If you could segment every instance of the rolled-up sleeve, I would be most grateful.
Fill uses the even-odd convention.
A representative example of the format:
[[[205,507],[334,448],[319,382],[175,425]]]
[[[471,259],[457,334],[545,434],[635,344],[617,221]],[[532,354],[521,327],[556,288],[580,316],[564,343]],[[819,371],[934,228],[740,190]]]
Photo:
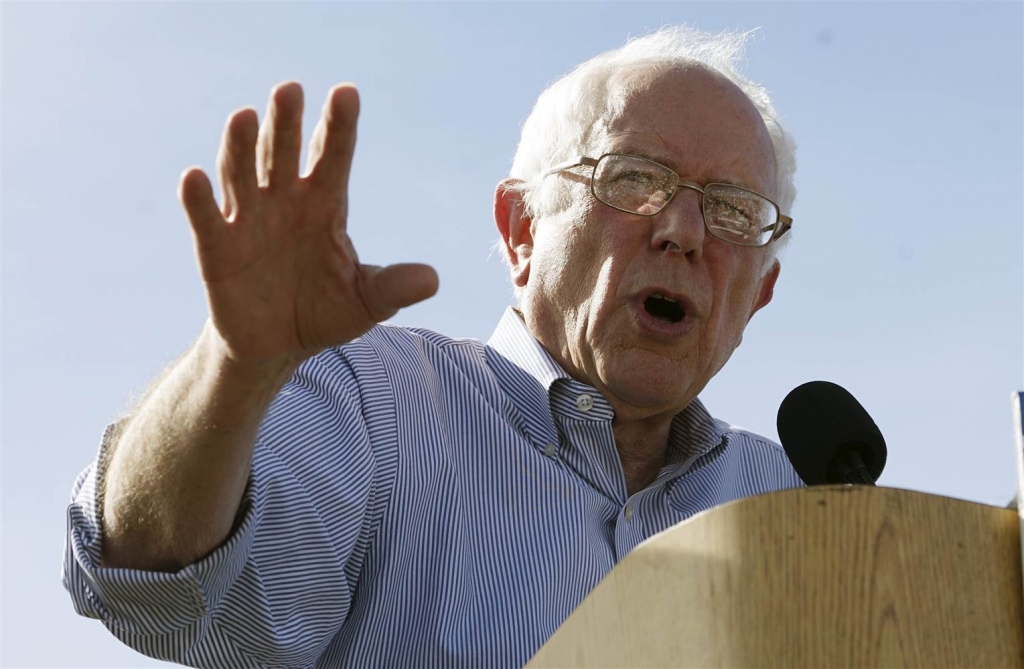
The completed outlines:
[[[145,655],[189,665],[217,667],[311,666],[346,620],[354,596],[359,566],[372,535],[375,514],[367,511],[381,507],[377,464],[355,374],[345,357],[334,354],[307,361],[278,395],[260,428],[250,476],[231,536],[211,554],[173,574],[101,567],[103,464],[114,431],[107,428],[97,460],[76,479],[67,515],[67,531],[62,577],[79,614],[98,619],[118,638]]]

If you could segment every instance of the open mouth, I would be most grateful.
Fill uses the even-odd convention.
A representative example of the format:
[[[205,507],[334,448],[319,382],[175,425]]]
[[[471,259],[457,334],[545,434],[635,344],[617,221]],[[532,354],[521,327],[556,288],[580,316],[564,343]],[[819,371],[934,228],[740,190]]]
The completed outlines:
[[[646,312],[656,319],[668,323],[678,323],[684,319],[685,315],[685,309],[675,300],[658,293],[654,293],[644,301],[644,308]]]

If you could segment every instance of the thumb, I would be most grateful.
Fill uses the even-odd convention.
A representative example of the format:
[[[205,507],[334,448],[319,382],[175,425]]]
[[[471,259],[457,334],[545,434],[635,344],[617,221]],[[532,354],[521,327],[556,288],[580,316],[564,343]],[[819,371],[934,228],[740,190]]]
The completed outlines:
[[[362,265],[365,281],[365,299],[374,316],[380,315],[380,320],[388,318],[398,310],[429,298],[437,292],[439,283],[438,276],[433,267],[419,263],[402,263],[383,267]]]

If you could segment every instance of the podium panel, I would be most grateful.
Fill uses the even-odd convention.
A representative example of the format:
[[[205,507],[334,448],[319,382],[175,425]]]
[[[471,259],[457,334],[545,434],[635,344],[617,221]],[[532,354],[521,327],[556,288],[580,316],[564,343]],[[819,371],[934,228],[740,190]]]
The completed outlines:
[[[782,491],[740,500],[706,511],[644,542],[628,555],[591,593],[526,666],[534,668],[619,667],[1024,667],[1024,598],[1022,594],[1020,532],[1017,514],[1011,510],[905,490],[864,486],[823,486]]]

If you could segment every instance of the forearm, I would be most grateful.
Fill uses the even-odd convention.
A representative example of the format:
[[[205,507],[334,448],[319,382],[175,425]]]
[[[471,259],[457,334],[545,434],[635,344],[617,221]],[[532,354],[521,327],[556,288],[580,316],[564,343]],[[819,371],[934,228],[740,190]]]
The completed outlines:
[[[124,427],[107,459],[103,512],[103,566],[174,571],[201,558],[221,544],[230,534],[248,479],[256,433],[269,404],[295,368],[290,364],[244,367],[227,360],[214,328],[207,325],[197,342],[147,396]]]
[[[437,273],[426,265],[400,264],[383,267],[361,264],[346,231],[348,211],[347,185],[355,141],[358,95],[350,85],[332,89],[312,142],[307,176],[299,176],[303,95],[297,83],[275,87],[262,128],[253,109],[241,109],[229,118],[217,163],[225,202],[217,204],[208,176],[192,167],[182,175],[179,193],[193,231],[213,327],[208,324],[196,345],[148,395],[115,442],[103,475],[103,563],[109,565],[172,571],[212,552],[229,535],[247,482],[257,429],[271,401],[302,360],[354,340],[399,309],[429,297],[437,290]]]

